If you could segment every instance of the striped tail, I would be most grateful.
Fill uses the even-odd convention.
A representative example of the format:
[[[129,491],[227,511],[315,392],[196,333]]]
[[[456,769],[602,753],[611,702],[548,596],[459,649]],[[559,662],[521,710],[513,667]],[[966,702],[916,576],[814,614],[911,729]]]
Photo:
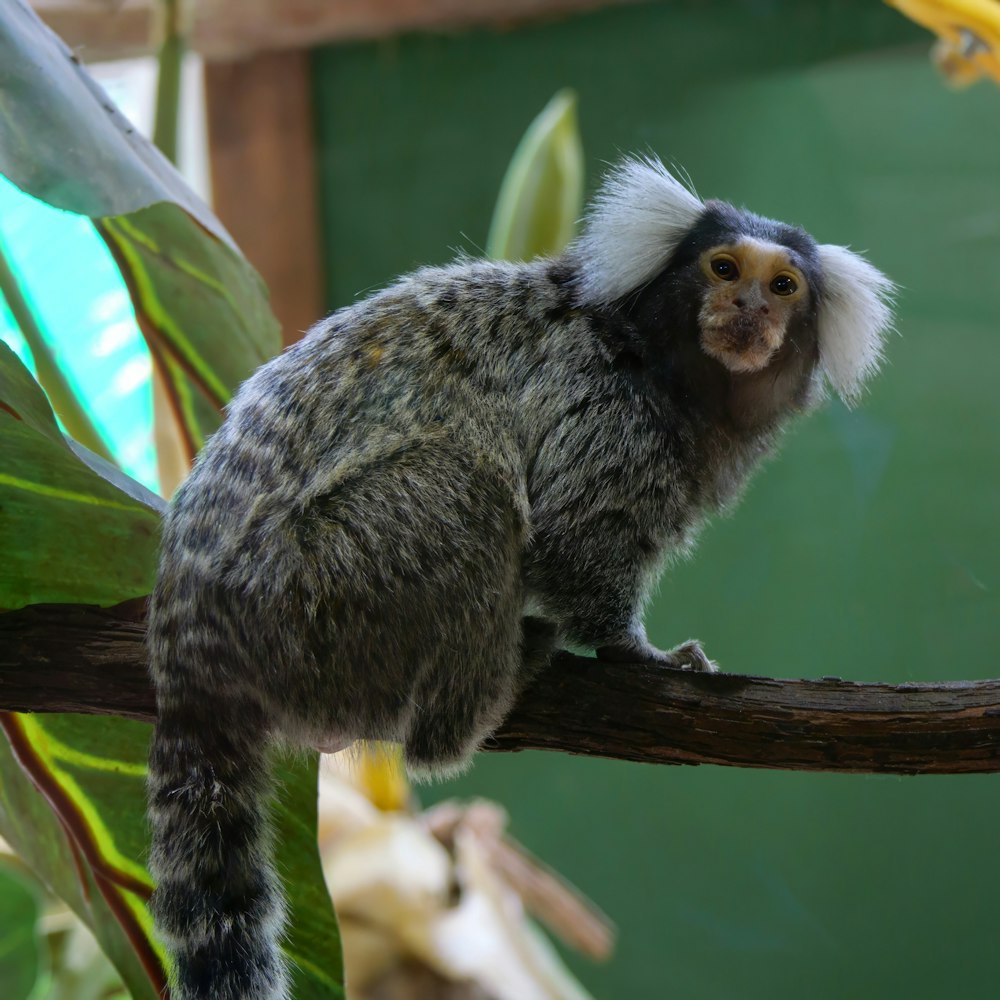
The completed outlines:
[[[158,720],[151,745],[148,788],[149,814],[153,837],[150,866],[157,884],[151,904],[157,931],[174,961],[170,974],[172,1000],[288,1000],[287,976],[278,947],[284,914],[280,885],[272,864],[267,808],[271,783],[265,720],[257,705],[221,701],[220,696],[168,681],[158,686]]]

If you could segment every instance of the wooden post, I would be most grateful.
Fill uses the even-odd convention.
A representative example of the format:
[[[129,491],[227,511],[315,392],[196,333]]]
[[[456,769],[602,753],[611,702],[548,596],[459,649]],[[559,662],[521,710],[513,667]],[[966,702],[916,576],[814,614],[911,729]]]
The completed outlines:
[[[306,50],[264,52],[234,62],[206,62],[205,71],[210,160],[214,210],[270,289],[272,307],[280,323],[285,346],[297,340],[325,311],[309,54]]]

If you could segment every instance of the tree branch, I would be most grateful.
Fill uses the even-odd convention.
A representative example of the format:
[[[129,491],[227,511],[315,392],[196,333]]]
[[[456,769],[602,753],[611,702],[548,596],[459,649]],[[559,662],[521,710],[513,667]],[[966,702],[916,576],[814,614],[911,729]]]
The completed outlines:
[[[832,679],[793,681],[725,674],[701,675],[643,665],[612,664],[561,653],[522,698],[485,749],[495,751],[542,749],[652,763],[725,765],[817,771],[916,773],[1000,772],[1000,680],[901,685],[865,684]],[[145,599],[139,599],[108,609],[76,605],[38,605],[0,615],[0,710],[110,714],[148,721],[155,718],[155,699],[145,671]]]

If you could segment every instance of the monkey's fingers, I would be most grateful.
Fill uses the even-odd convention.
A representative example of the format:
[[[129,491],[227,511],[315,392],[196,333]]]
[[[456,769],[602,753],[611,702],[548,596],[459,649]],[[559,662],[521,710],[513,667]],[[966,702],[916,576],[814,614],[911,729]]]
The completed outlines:
[[[711,673],[718,672],[718,665],[707,657],[700,643],[696,640],[689,640],[670,651],[667,655],[674,660],[673,665],[682,669]]]
[[[689,640],[669,651],[661,650],[647,642],[631,641],[596,648],[597,658],[611,662],[619,662],[652,663],[677,669],[690,670],[702,672],[718,672],[718,666],[706,656],[698,640]]]

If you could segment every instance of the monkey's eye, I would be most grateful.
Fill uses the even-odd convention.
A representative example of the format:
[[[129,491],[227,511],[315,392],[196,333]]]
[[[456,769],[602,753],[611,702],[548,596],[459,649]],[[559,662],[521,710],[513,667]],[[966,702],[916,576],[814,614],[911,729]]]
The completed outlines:
[[[711,259],[710,266],[713,274],[725,281],[732,281],[737,279],[739,275],[739,271],[735,260],[728,256],[719,256]]]
[[[773,293],[782,296],[787,296],[792,294],[799,288],[796,282],[789,274],[779,274],[771,282],[770,288]]]

